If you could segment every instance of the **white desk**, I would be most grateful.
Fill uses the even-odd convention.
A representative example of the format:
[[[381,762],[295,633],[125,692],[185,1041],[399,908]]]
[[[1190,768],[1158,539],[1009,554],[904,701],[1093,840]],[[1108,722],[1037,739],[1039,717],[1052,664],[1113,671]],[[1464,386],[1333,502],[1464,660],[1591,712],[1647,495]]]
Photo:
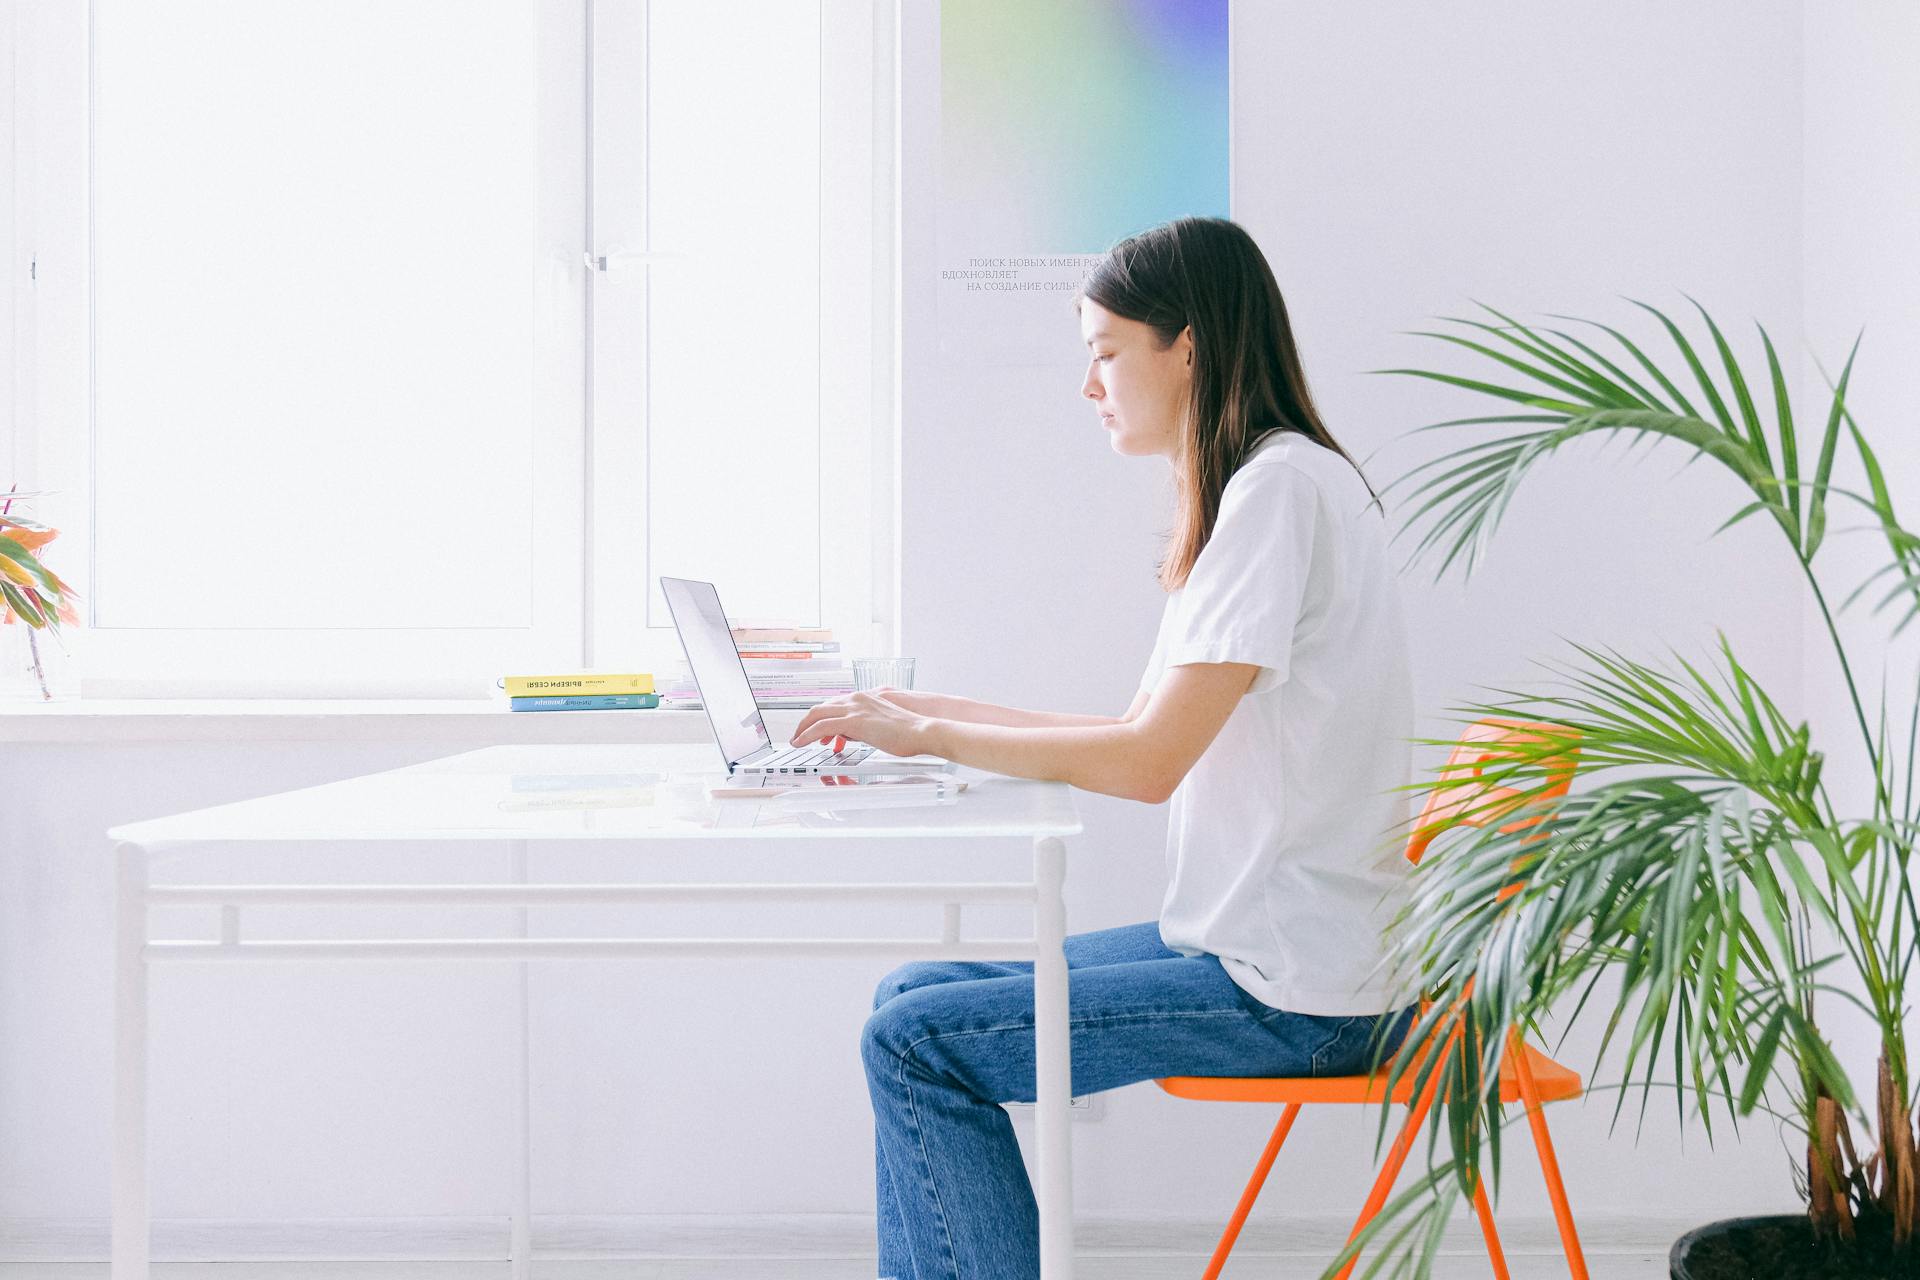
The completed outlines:
[[[711,745],[503,745],[334,783],[112,828],[116,859],[115,1076],[111,1273],[114,1280],[145,1280],[149,1273],[147,1110],[148,977],[150,965],[181,962],[518,960],[517,1146],[511,1255],[515,1280],[525,1280],[530,1267],[526,960],[706,956],[856,956],[1034,961],[1037,1053],[1036,1179],[1043,1277],[1070,1280],[1072,1270],[1069,1080],[1063,837],[1082,831],[1067,786],[962,770],[970,789],[949,804],[813,811],[791,800],[710,799],[706,789],[724,775]],[[661,884],[641,878],[629,883],[527,883],[525,853],[530,841],[1031,838],[1034,858],[1031,882]],[[276,843],[417,840],[508,843],[515,880],[499,884],[152,884],[153,859],[192,848]],[[576,938],[527,936],[526,908],[542,905],[747,902],[901,902],[943,907],[939,938]],[[241,914],[248,906],[495,905],[515,911],[516,937],[247,940]],[[1031,904],[1033,938],[961,940],[963,904]],[[219,908],[219,939],[149,939],[148,909],[191,904]]]

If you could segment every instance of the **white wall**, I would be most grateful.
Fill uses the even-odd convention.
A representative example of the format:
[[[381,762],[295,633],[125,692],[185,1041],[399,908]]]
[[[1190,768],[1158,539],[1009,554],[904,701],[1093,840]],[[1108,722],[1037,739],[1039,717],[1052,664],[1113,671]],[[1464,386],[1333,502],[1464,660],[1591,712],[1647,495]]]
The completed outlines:
[[[1920,406],[1920,368],[1912,357],[1920,338],[1920,241],[1913,232],[1920,213],[1920,87],[1909,72],[1920,43],[1920,12],[1911,6],[1874,0],[1809,13],[1805,24],[1806,90],[1805,205],[1805,388],[1819,418],[1809,429],[1823,428],[1830,394],[1814,360],[1837,380],[1856,336],[1861,342],[1847,397],[1848,407],[1879,458],[1898,513],[1910,529],[1920,518],[1920,444],[1911,427]],[[1874,616],[1869,605],[1883,593],[1877,589],[1838,617],[1869,719],[1877,718],[1882,660],[1887,659],[1888,708],[1902,752],[1913,685],[1914,627],[1889,650],[1886,641],[1901,611]],[[1806,661],[1810,703],[1826,716],[1816,721],[1841,786],[1859,780],[1844,796],[1853,805],[1869,801],[1870,776],[1852,705],[1817,610],[1808,609]],[[1816,563],[1833,610],[1871,573],[1888,563],[1890,552],[1864,509],[1836,498],[1830,505],[1833,529]],[[1862,493],[1869,487],[1844,430],[1833,481]]]
[[[1799,326],[1800,13],[1797,5],[1515,4],[1454,8],[1411,5],[1235,5],[1235,216],[1265,248],[1285,295],[1310,381],[1332,431],[1383,485],[1422,457],[1394,439],[1413,427],[1483,409],[1486,402],[1407,378],[1367,377],[1364,370],[1409,365],[1464,369],[1438,341],[1397,336],[1482,301],[1525,319],[1553,310],[1603,320],[1641,338],[1657,323],[1614,294],[1637,296],[1677,316],[1691,291],[1731,330],[1758,316],[1779,339]],[[1078,390],[1083,370],[985,369],[941,361],[933,332],[932,202],[932,134],[906,160],[905,642],[938,686],[1020,704],[1117,713],[1129,703],[1160,612],[1152,559],[1168,520],[1162,463],[1114,456]],[[1732,480],[1657,454],[1623,463],[1619,444],[1550,462],[1519,495],[1484,570],[1465,588],[1418,571],[1406,580],[1423,734],[1449,736],[1444,709],[1482,684],[1527,680],[1531,658],[1569,655],[1556,636],[1660,658],[1663,644],[1703,654],[1718,626],[1781,697],[1798,695],[1801,649],[1793,580],[1754,522],[1708,538],[1744,501]],[[1230,1205],[1232,1174],[1258,1155],[1256,1116],[1171,1102],[1149,1087],[1116,1094],[1106,1120],[1082,1132],[1077,1177],[1082,1211],[1176,1217]],[[1713,1156],[1693,1128],[1682,1153],[1664,1100],[1639,1147],[1605,1137],[1613,1097],[1556,1114],[1574,1204],[1599,1212],[1649,1209],[1710,1216],[1792,1203],[1782,1150],[1769,1134]],[[1087,796],[1088,833],[1070,849],[1071,928],[1092,928],[1153,917],[1162,891],[1163,815]],[[1356,1163],[1317,1122],[1292,1138],[1278,1174],[1296,1211],[1334,1211],[1354,1202]],[[936,96],[934,22],[907,24],[906,110],[926,112]],[[1526,1159],[1512,1164],[1515,1211],[1541,1210],[1536,1180]],[[1003,643],[976,643],[979,619],[1007,617]]]
[[[1920,88],[1911,71],[1920,52],[1920,9],[1890,0],[1860,0],[1843,6],[1808,6],[1805,17],[1804,282],[1806,403],[1818,412],[1810,430],[1823,429],[1831,394],[1825,377],[1837,380],[1856,337],[1861,341],[1847,395],[1848,407],[1877,456],[1902,523],[1911,530],[1920,520],[1920,442],[1912,428],[1920,407],[1920,293],[1920,237]],[[1804,607],[1806,707],[1839,813],[1861,819],[1871,812],[1871,772],[1853,703],[1823,620],[1810,599]],[[1869,724],[1878,726],[1884,680],[1886,715],[1902,777],[1920,653],[1920,625],[1892,638],[1903,604],[1876,616],[1870,608],[1890,583],[1884,581],[1836,619]],[[1836,498],[1830,505],[1832,530],[1815,563],[1832,609],[1891,558],[1867,511]],[[1822,1013],[1856,1079],[1867,1079],[1879,1044],[1868,1021],[1835,1000]],[[1833,481],[1863,494],[1869,487],[1844,429]],[[1910,1019],[1909,1040],[1920,1032]]]
[[[1830,26],[1795,3],[1515,3],[1460,12],[1413,5],[1235,5],[1235,214],[1270,254],[1326,420],[1380,487],[1419,458],[1400,433],[1478,407],[1470,397],[1363,371],[1412,363],[1461,368],[1436,342],[1398,335],[1482,300],[1526,318],[1551,310],[1601,319],[1653,340],[1625,293],[1682,314],[1691,291],[1758,360],[1751,317],[1796,348],[1803,323],[1830,354],[1868,305],[1899,307],[1917,265],[1892,210],[1853,248],[1864,214],[1840,195],[1899,134],[1879,106],[1914,104],[1894,75],[1920,48],[1910,23],[1891,39],[1878,9]],[[1083,370],[981,368],[942,359],[934,322],[938,29],[934,7],[909,5],[903,21],[902,640],[930,687],[1058,710],[1118,712],[1130,701],[1161,607],[1151,571],[1171,512],[1158,462],[1114,456],[1077,391]],[[504,976],[479,970],[390,979],[320,971],[172,974],[156,984],[155,1088],[176,1101],[154,1127],[158,1216],[307,1217],[498,1212],[505,1206],[504,1060],[495,1061]],[[556,969],[536,979],[536,1213],[866,1213],[872,1206],[865,1103],[853,1045],[875,975],[841,962],[777,973],[746,966]],[[1470,584],[1407,577],[1423,733],[1447,735],[1446,707],[1483,685],[1519,681],[1565,637],[1646,655],[1706,653],[1719,627],[1783,703],[1799,704],[1814,666],[1790,567],[1755,522],[1708,540],[1741,501],[1730,480],[1659,453],[1624,460],[1617,446],[1551,462],[1519,497],[1484,569]],[[288,745],[43,751],[0,773],[0,1130],[0,1219],[105,1215],[106,848],[98,833],[109,823],[426,758],[437,751]],[[1090,1217],[1218,1219],[1260,1147],[1265,1110],[1180,1103],[1145,1085],[1111,1094],[1101,1120],[1075,1126],[1077,1209]],[[1786,1148],[1762,1125],[1711,1152],[1691,1125],[1683,1149],[1663,1101],[1634,1146],[1632,1112],[1609,1139],[1610,1097],[1554,1111],[1570,1192],[1581,1211],[1700,1219],[1793,1206]],[[1080,931],[1153,917],[1163,888],[1164,811],[1086,795],[1087,834],[1070,844],[1069,927]],[[1340,1214],[1364,1188],[1363,1119],[1319,1117],[1297,1129],[1261,1213]],[[1543,1212],[1530,1160],[1509,1164],[1512,1213]],[[1861,129],[1878,138],[1842,176],[1829,173]],[[1837,107],[1814,91],[1851,77],[1861,96]],[[1912,400],[1886,375],[1884,421]],[[1912,203],[1913,190],[1886,174],[1884,196]]]

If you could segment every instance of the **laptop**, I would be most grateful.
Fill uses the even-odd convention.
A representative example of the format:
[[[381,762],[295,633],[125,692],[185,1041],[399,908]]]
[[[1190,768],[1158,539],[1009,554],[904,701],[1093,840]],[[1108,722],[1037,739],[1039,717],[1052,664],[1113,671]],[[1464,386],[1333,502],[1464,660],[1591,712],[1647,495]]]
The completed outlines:
[[[730,776],[898,774],[904,772],[954,771],[955,763],[934,755],[897,756],[866,745],[847,742],[843,751],[834,753],[826,741],[798,747],[774,746],[764,722],[713,583],[662,576],[659,580],[695,684]]]

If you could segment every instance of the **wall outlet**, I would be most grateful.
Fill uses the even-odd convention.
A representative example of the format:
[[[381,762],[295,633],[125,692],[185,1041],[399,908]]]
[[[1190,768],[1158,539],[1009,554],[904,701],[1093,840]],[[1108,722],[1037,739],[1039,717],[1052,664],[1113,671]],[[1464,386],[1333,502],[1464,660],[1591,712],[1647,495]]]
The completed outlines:
[[[1089,1121],[1101,1118],[1105,1110],[1104,1100],[1098,1095],[1075,1096],[1070,1099],[1070,1116],[1073,1121]],[[1011,1114],[1017,1116],[1032,1116],[1036,1104],[1029,1102],[1008,1102],[1000,1104]]]

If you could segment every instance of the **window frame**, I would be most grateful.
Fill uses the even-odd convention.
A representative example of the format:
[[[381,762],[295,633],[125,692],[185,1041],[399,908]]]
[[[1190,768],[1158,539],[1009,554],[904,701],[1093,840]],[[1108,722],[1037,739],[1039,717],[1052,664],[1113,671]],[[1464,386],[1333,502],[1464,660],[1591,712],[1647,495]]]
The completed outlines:
[[[15,143],[16,172],[39,171],[15,205],[42,234],[30,249],[42,264],[40,287],[14,312],[42,341],[15,343],[15,402],[36,406],[36,416],[15,415],[14,462],[21,489],[54,490],[31,513],[62,530],[48,560],[78,591],[84,625],[64,633],[77,652],[83,697],[331,697],[428,698],[493,696],[504,663],[544,670],[643,660],[657,673],[680,665],[679,646],[668,619],[645,620],[642,647],[620,642],[633,634],[631,603],[613,598],[613,547],[627,543],[608,506],[623,486],[603,481],[624,459],[592,421],[591,307],[595,288],[591,84],[597,55],[592,0],[540,0],[539,223],[542,261],[561,265],[570,297],[555,289],[541,313],[566,318],[542,357],[535,398],[544,411],[533,429],[544,466],[531,481],[545,554],[536,559],[534,617],[547,620],[546,635],[516,648],[509,629],[172,630],[92,627],[93,394],[92,313],[94,7],[28,6],[16,32],[15,61],[28,72],[30,103]],[[864,114],[872,142],[863,155],[837,157],[870,195],[868,234],[842,233],[832,248],[823,219],[822,252],[839,255],[822,280],[845,281],[840,313],[868,319],[851,341],[867,350],[853,414],[822,434],[822,625],[834,627],[846,653],[886,651],[897,642],[895,461],[898,431],[897,0],[821,0],[823,41],[856,39],[866,75],[834,78],[841,121]],[[56,163],[83,154],[85,165]]]
[[[829,191],[866,192],[863,212],[853,200],[823,213],[820,253],[822,369],[850,373],[839,385],[822,377],[820,443],[820,617],[792,619],[797,625],[832,627],[844,654],[891,651],[896,642],[893,559],[895,546],[894,459],[897,453],[898,202],[896,181],[897,29],[895,0],[820,0],[820,44],[822,200]],[[646,208],[643,149],[625,145],[645,133],[646,94],[639,77],[619,77],[617,67],[646,67],[646,14],[644,1],[617,27],[596,26],[593,98],[624,123],[619,144],[603,146],[603,129],[589,124],[595,157],[589,215],[594,259],[624,257],[633,273],[644,273],[648,231],[643,216],[614,217],[612,210]],[[646,547],[646,512],[618,485],[594,485],[590,499],[588,663],[623,665],[626,655],[653,671],[685,667],[677,636],[663,607],[648,610],[655,583],[640,595],[612,585],[631,581],[636,547]],[[612,410],[593,426],[591,450],[597,460],[616,459],[615,475],[646,475],[644,431],[623,433]],[[835,137],[863,134],[870,140],[859,152],[827,145]],[[588,283],[590,313],[609,271],[596,271]],[[751,616],[752,604],[722,593],[728,610]],[[652,573],[674,572],[649,556]],[[832,335],[844,335],[845,348],[831,350]]]

